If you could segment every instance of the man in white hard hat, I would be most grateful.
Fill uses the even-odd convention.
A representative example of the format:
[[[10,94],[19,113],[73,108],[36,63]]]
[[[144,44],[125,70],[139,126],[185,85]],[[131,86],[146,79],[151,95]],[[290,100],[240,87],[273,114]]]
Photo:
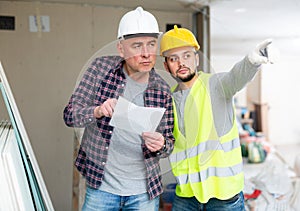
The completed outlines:
[[[168,156],[173,149],[174,138],[172,134],[173,128],[173,119],[172,100],[168,85],[154,70],[158,40],[160,34],[158,25],[155,16],[139,7],[125,14],[120,21],[118,32],[118,47],[119,56],[103,56],[95,59],[87,69],[64,111],[64,122],[71,127],[85,127],[81,144],[75,164],[80,173],[86,178],[86,195],[82,210],[136,210],[151,211],[158,210],[159,204],[159,196],[163,191],[160,174],[159,159]],[[109,125],[117,100],[121,96],[137,106],[166,108],[163,116],[155,132],[146,131],[141,134],[137,134]]]

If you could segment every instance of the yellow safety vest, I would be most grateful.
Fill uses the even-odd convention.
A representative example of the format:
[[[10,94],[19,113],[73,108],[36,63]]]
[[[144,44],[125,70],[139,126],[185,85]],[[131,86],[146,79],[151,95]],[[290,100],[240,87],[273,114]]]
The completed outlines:
[[[170,161],[173,173],[177,181],[176,194],[181,197],[191,197],[195,196],[200,203],[205,203],[211,198],[217,198],[223,200],[229,199],[244,189],[244,180],[243,167],[239,137],[237,126],[235,119],[233,126],[229,132],[222,137],[218,137],[215,127],[211,104],[208,82],[210,74],[201,73],[198,79],[191,88],[190,93],[185,102],[184,117],[185,137],[180,131],[178,125],[178,121],[175,103],[173,100],[174,112],[174,132],[175,142],[173,152],[170,157]]]

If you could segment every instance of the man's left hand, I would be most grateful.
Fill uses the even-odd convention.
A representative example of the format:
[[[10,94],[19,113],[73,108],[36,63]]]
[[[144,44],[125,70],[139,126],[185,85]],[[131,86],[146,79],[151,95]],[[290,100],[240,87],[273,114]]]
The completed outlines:
[[[152,152],[156,152],[162,149],[165,143],[165,140],[162,134],[157,132],[143,132],[142,135],[142,137],[145,142],[145,144],[150,151]]]
[[[270,63],[272,64],[278,59],[279,55],[279,51],[276,49],[271,45],[272,41],[272,39],[266,39],[266,40],[258,44],[254,50],[250,53],[248,54],[248,58],[251,63],[255,65],[258,65]]]

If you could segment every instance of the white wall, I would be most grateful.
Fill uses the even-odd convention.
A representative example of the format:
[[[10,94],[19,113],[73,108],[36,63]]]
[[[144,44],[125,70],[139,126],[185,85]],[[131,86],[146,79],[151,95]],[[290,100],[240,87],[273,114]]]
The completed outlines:
[[[280,61],[274,67],[271,65],[265,67],[262,73],[262,92],[264,101],[269,103],[270,107],[269,112],[269,119],[270,141],[275,144],[291,144],[300,143],[300,114],[299,110],[300,106],[300,97],[299,99],[300,84],[299,80],[300,76],[299,68],[300,64],[300,53],[298,56],[292,55],[285,55],[285,51],[282,47],[282,52],[283,54]],[[300,43],[297,45],[290,45],[290,47],[294,46],[300,48]]]

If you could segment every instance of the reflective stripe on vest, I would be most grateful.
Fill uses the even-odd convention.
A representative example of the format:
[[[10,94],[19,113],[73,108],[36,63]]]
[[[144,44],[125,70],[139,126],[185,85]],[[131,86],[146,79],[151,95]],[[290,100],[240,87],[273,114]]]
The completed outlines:
[[[210,177],[214,176],[219,177],[227,177],[234,176],[241,173],[243,170],[243,165],[244,164],[240,163],[234,166],[222,168],[218,167],[209,167],[208,169],[195,173],[187,175],[188,174],[177,176],[176,179],[177,179],[179,184],[187,184],[188,182],[193,183],[202,182],[209,178]]]
[[[206,151],[223,150],[224,152],[228,152],[231,151],[236,148],[240,147],[240,142],[238,138],[234,139],[234,140],[227,142],[221,144],[219,140],[211,140],[204,142],[201,143],[194,147],[187,149],[187,150],[172,154],[170,157],[170,161],[171,163],[175,162],[179,162],[183,160],[189,158],[187,157],[192,157],[197,155]]]

